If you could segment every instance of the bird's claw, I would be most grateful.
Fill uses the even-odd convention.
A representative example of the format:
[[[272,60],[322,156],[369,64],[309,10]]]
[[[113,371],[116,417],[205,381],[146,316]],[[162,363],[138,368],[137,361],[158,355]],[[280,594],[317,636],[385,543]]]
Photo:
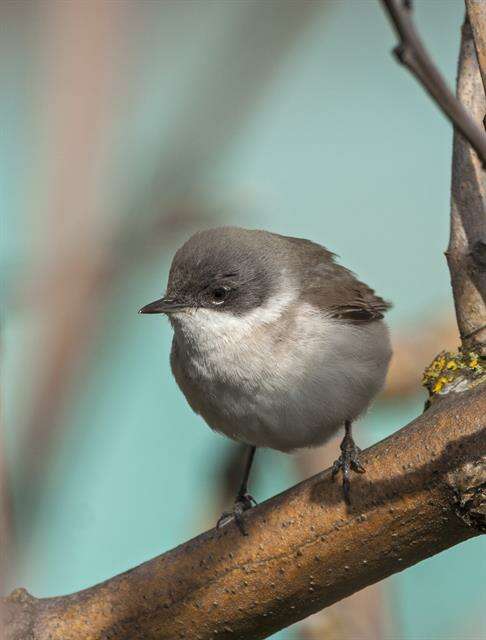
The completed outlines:
[[[251,495],[246,493],[247,494],[238,495],[234,504],[233,510],[228,512],[224,512],[218,520],[215,527],[220,528],[232,520],[234,520],[242,535],[247,536],[248,534],[245,528],[243,518],[243,513],[257,504],[256,500]]]
[[[332,469],[332,476],[333,480],[339,471],[342,470],[343,480],[343,493],[346,504],[351,504],[350,495],[350,471],[352,470],[360,474],[365,473],[365,468],[361,465],[359,457],[360,450],[353,441],[352,437],[347,435],[343,440],[341,444],[341,455],[334,463]]]

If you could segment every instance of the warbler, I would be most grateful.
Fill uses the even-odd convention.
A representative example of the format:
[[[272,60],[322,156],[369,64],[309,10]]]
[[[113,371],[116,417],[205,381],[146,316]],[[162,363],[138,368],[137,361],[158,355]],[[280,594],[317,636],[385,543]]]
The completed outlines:
[[[144,314],[162,313],[168,315],[174,331],[170,361],[174,377],[192,409],[214,430],[249,446],[244,476],[231,513],[244,534],[243,513],[255,503],[248,491],[248,478],[256,447],[267,447],[284,452],[321,445],[343,427],[345,432],[340,455],[333,467],[333,476],[342,470],[344,499],[350,501],[350,471],[364,472],[352,434],[352,424],[368,407],[383,385],[392,353],[388,329],[382,317],[391,306],[346,268],[337,263],[332,252],[309,240],[285,236],[261,230],[223,227],[197,232],[176,252],[171,266],[165,295],[139,310]]]

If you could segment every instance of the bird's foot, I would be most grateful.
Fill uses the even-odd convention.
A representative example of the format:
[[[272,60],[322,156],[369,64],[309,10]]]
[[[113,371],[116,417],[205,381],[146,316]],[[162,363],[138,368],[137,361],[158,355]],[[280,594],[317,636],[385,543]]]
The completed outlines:
[[[235,500],[233,510],[228,512],[223,512],[223,513],[217,522],[217,528],[221,527],[232,520],[234,520],[242,535],[246,536],[248,534],[245,528],[243,518],[243,513],[257,504],[256,500],[249,494],[245,493],[237,496]]]
[[[359,457],[360,450],[355,443],[350,433],[347,432],[340,446],[342,452],[339,458],[334,463],[332,469],[332,478],[334,479],[337,474],[340,470],[342,471],[343,481],[342,480],[344,499],[347,505],[351,504],[350,495],[350,471],[352,470],[360,474],[365,473],[365,468],[361,465]]]

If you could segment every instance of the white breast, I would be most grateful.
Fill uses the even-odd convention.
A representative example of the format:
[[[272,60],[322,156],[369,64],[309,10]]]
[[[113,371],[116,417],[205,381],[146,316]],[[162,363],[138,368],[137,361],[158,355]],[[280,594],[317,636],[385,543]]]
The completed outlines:
[[[321,444],[348,419],[353,420],[363,413],[383,384],[391,354],[387,328],[382,321],[359,325],[339,323],[308,304],[297,304],[293,294],[272,298],[269,303],[243,316],[206,309],[200,309],[174,314],[173,322],[175,333],[171,361],[174,374],[190,405],[214,429],[234,439],[258,446],[266,446],[284,451]]]

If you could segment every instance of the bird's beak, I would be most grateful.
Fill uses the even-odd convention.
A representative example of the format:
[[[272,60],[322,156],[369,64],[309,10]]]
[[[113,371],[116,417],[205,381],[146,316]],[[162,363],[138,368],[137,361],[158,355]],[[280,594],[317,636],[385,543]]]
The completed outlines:
[[[167,314],[180,309],[187,307],[187,305],[175,299],[165,297],[150,303],[141,308],[139,311],[140,314],[160,314],[164,313]]]

